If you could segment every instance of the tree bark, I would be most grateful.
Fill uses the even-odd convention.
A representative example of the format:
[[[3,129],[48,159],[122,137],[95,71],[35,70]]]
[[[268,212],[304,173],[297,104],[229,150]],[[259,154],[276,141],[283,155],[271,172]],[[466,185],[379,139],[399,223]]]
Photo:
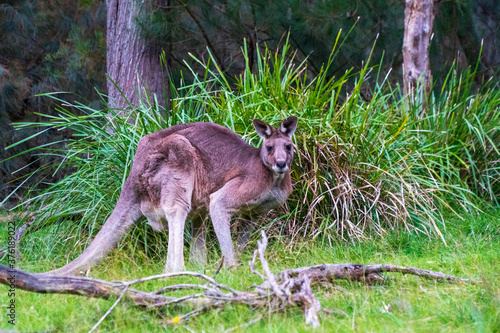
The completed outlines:
[[[161,48],[153,43],[149,43],[140,35],[140,31],[135,21],[138,14],[143,10],[144,3],[136,0],[107,0],[107,70],[109,78],[107,83],[108,91],[108,102],[111,108],[127,109],[128,105],[127,101],[134,105],[138,104],[140,97],[146,99],[145,91],[149,91],[149,101],[153,102],[153,94],[157,95],[159,105],[165,106],[165,101],[170,99],[168,91],[163,91],[169,89],[168,68],[163,68],[160,59]],[[126,110],[118,110],[118,114],[126,114]],[[122,91],[123,97],[115,85]]]
[[[417,87],[420,89],[417,93],[421,94],[421,102],[425,105],[426,98],[429,96],[431,88],[431,73],[428,53],[434,18],[433,8],[434,4],[434,0],[406,0],[405,15],[405,25],[403,45],[404,91],[405,96],[414,94]]]

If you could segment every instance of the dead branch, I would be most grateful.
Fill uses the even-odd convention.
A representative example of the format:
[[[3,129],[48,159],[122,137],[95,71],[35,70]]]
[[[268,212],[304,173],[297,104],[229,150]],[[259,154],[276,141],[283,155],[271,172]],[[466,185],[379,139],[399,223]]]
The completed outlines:
[[[223,266],[224,262],[224,256],[222,256],[221,261],[219,265],[214,274],[213,278],[215,279],[218,274]]]
[[[108,281],[76,276],[59,276],[30,273],[0,264],[0,283],[15,288],[38,293],[49,293],[68,294],[107,299],[114,296],[119,298],[92,329],[96,329],[122,298],[133,300],[135,305],[147,308],[162,308],[190,306],[195,309],[182,315],[163,321],[164,324],[178,323],[216,308],[221,309],[230,304],[241,304],[256,309],[266,309],[269,313],[278,312],[291,307],[302,308],[306,322],[314,327],[320,326],[318,312],[345,315],[343,311],[322,308],[320,303],[314,296],[311,286],[316,285],[332,284],[335,280],[344,279],[369,283],[385,282],[382,273],[396,273],[409,274],[431,279],[463,283],[472,281],[434,271],[390,265],[327,264],[285,270],[274,276],[265,257],[268,239],[262,230],[262,241],[257,242],[258,246],[249,265],[252,272],[260,277],[263,281],[260,285],[253,285],[253,291],[239,291],[217,282],[211,277],[197,272],[185,272],[161,274],[128,281]],[[152,292],[146,292],[130,288],[134,285],[153,280],[166,279],[179,276],[191,276],[204,281],[204,284],[180,284],[164,287]],[[171,297],[160,295],[164,293],[185,289],[198,290],[198,292],[180,297]],[[262,266],[263,274],[255,268],[257,258],[259,258]],[[261,320],[257,318],[242,326]]]
[[[155,294],[162,294],[166,292],[181,290],[198,289],[202,289],[209,290],[210,288],[204,285],[188,284],[179,284],[177,285],[167,286],[153,292]]]
[[[278,297],[283,298],[285,296],[283,291],[278,285],[275,277],[272,273],[265,258],[265,251],[267,247],[268,241],[267,237],[262,229],[261,233],[262,237],[262,242],[257,240],[258,249],[254,252],[258,252],[263,269],[266,275],[265,278],[266,285],[269,285],[273,291]]]
[[[350,263],[346,264],[325,264],[308,267],[304,267],[282,271],[278,276],[278,279],[288,278],[291,276],[303,276],[307,275],[314,282],[330,282],[334,280],[350,280],[371,283],[384,281],[384,278],[379,274],[384,273],[400,273],[414,275],[429,279],[440,280],[446,280],[450,282],[461,282],[474,284],[477,283],[468,279],[464,279],[434,271],[390,265],[364,265]]]
[[[4,265],[0,265],[0,283],[19,289],[32,292],[41,293],[70,294],[98,298],[108,299],[112,296],[120,296],[124,286],[122,283],[112,283],[107,281],[77,276],[61,276],[30,273],[17,269],[12,269]],[[146,306],[168,301],[173,298],[153,294],[129,288],[125,294],[134,301],[136,305]]]
[[[214,288],[227,290],[235,294],[239,292],[228,286],[221,284],[217,282],[212,278],[204,274],[194,272],[184,271],[186,272],[167,273],[146,277],[126,282],[121,282],[121,284],[131,285],[153,280],[162,279],[173,277],[182,276],[192,276],[200,278],[206,280],[208,284],[213,286]]]

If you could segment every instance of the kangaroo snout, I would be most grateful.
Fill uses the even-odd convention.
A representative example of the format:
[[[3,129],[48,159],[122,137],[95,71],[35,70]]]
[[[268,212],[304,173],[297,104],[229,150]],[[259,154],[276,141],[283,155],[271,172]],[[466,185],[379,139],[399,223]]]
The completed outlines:
[[[275,171],[279,173],[284,173],[288,168],[286,161],[277,161],[276,164]]]

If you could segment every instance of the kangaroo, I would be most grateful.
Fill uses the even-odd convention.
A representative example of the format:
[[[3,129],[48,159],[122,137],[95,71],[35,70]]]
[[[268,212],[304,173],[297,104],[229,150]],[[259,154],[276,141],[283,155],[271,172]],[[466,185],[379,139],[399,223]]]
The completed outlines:
[[[144,216],[155,231],[168,230],[168,245],[165,272],[184,271],[183,238],[186,219],[191,219],[193,224],[193,237],[190,253],[190,261],[203,264],[206,260],[205,218],[209,213],[220,246],[225,266],[237,266],[234,247],[231,238],[230,223],[232,215],[241,214],[249,216],[253,213],[263,213],[278,205],[283,204],[292,191],[290,168],[293,157],[293,147],[291,138],[297,126],[297,118],[292,116],[284,120],[277,129],[258,119],[253,120],[254,129],[263,139],[262,149],[254,148],[229,129],[216,124],[203,122],[176,125],[145,136],[139,140],[131,171],[123,186],[119,199],[112,213],[94,239],[81,255],[67,265],[46,274],[70,275],[86,271],[94,264],[104,258],[140,217]],[[246,242],[248,233],[241,238]]]

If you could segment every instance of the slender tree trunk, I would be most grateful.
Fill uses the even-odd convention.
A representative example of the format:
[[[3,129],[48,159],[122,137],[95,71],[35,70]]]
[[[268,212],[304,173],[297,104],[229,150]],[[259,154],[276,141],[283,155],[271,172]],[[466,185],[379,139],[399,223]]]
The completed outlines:
[[[416,93],[421,94],[421,100],[425,108],[427,96],[428,98],[431,88],[431,73],[428,53],[434,18],[433,8],[434,0],[406,0],[405,17],[405,25],[403,45],[404,93],[407,96]],[[420,90],[416,92],[418,86]]]
[[[160,59],[161,48],[149,43],[141,36],[135,19],[143,8],[144,2],[136,0],[107,0],[107,71],[110,79],[107,83],[108,91],[108,104],[114,108],[127,108],[128,105],[125,98],[132,104],[138,104],[139,98],[145,99],[145,91],[149,91],[151,103],[153,99],[153,94],[157,94],[157,99],[160,105],[165,106],[165,99],[170,100],[169,91],[163,90],[169,88],[168,79],[168,68],[163,68]],[[119,87],[125,97],[121,94],[112,81]],[[119,111],[124,115],[127,111]]]

